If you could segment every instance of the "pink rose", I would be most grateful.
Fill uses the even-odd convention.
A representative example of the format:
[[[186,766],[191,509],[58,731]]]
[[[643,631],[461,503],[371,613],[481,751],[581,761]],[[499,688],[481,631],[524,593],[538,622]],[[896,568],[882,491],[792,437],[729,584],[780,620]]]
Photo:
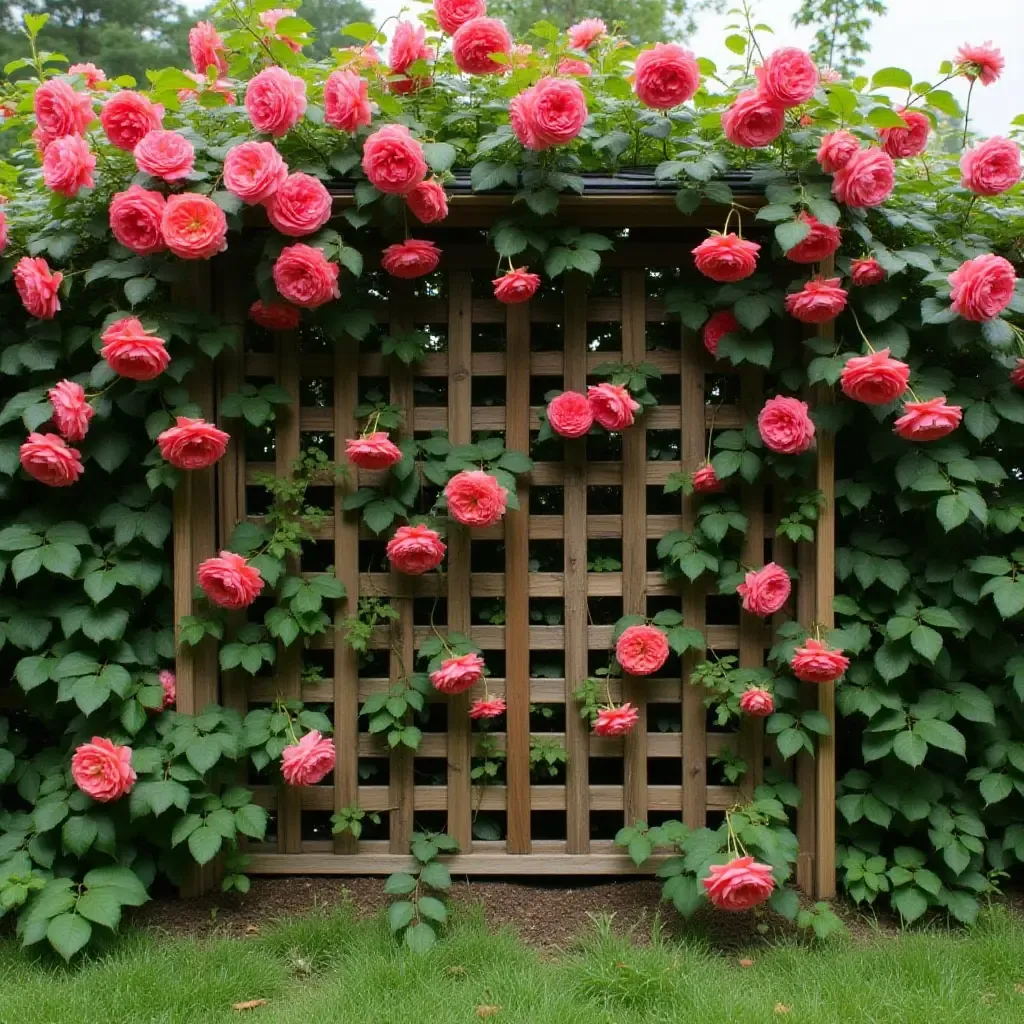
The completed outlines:
[[[258,597],[264,586],[264,581],[256,568],[248,564],[243,556],[227,551],[221,551],[219,555],[207,559],[199,565],[197,572],[198,583],[210,601],[220,607],[235,610],[247,607]]]
[[[700,86],[700,71],[693,53],[675,44],[656,43],[653,48],[641,51],[636,59],[633,80],[635,94],[644,105],[655,109],[666,110],[688,101],[694,96]]]
[[[455,64],[463,73],[474,74],[504,73],[508,68],[508,63],[500,63],[492,59],[491,54],[510,54],[512,40],[504,23],[494,18],[480,17],[467,22],[454,33],[452,41],[452,53]]]
[[[445,219],[448,214],[448,207],[447,196],[442,185],[433,178],[419,183],[404,197],[409,208],[419,221],[423,223],[434,223]]]
[[[552,399],[546,410],[547,419],[553,431],[561,436],[569,438],[578,438],[587,434],[593,425],[594,417],[590,402],[586,396],[574,391],[566,391]]]
[[[430,675],[431,684],[440,692],[451,695],[462,693],[469,689],[483,678],[485,663],[477,653],[469,653],[456,657],[450,657],[444,660],[439,668]]]
[[[599,708],[593,728],[594,733],[599,736],[615,737],[625,735],[632,731],[639,718],[638,708],[628,702],[616,707]]]
[[[346,457],[357,467],[368,470],[384,470],[402,460],[402,452],[390,439],[387,431],[380,431],[346,441]]]
[[[70,75],[81,75],[84,79],[86,87],[93,90],[100,83],[107,80],[104,71],[91,62],[71,64],[66,71]]]
[[[95,411],[87,401],[84,390],[81,385],[70,380],[62,380],[49,390],[48,397],[53,409],[53,420],[60,434],[68,441],[82,441],[87,433],[90,421]]]
[[[1000,76],[1005,66],[1005,61],[1000,50],[994,47],[990,40],[980,44],[965,44],[958,50],[956,59],[957,71],[970,79],[979,78],[983,86],[987,86],[995,82]]]
[[[176,131],[154,130],[143,137],[135,148],[134,153],[137,167],[141,171],[169,182],[175,182],[187,177],[191,174],[194,168],[195,156],[194,148],[190,142]]]
[[[588,18],[571,26],[568,30],[569,45],[574,49],[585,51],[607,35],[607,26],[601,18]]]
[[[737,585],[736,592],[742,598],[742,609],[759,617],[771,616],[781,610],[789,598],[791,591],[791,580],[785,569],[773,562],[769,562],[759,570],[747,572],[743,583]]]
[[[720,909],[731,911],[747,910],[764,902],[770,897],[774,887],[771,867],[757,862],[750,856],[736,857],[725,865],[711,865],[709,875],[702,883],[712,904]]]
[[[532,87],[518,94],[509,101],[509,113],[510,123],[514,133],[522,146],[531,150],[538,151],[544,148],[538,141],[534,132],[533,123],[533,108],[536,95],[535,91]]]
[[[1022,172],[1019,147],[1013,142],[995,135],[963,153],[960,163],[962,186],[979,195],[992,196],[1008,191],[1020,181]]]
[[[30,315],[39,319],[52,319],[61,308],[58,295],[63,276],[61,272],[52,272],[44,258],[23,256],[16,264],[13,273],[16,289],[24,307]]]
[[[472,527],[489,527],[499,522],[505,514],[507,505],[507,491],[494,477],[481,470],[463,470],[451,478],[444,489],[450,516],[460,524]]]
[[[560,75],[587,77],[592,74],[592,69],[588,63],[584,60],[568,57],[560,59],[557,69],[557,74]]]
[[[183,470],[199,470],[213,465],[223,456],[230,439],[230,435],[200,418],[194,419],[178,416],[174,427],[166,429],[158,435],[157,441],[162,457],[174,467]]]
[[[606,382],[588,386],[588,402],[594,419],[608,431],[621,431],[633,425],[635,413],[641,409],[640,404],[633,399],[626,388]]]
[[[278,232],[291,237],[299,237],[315,233],[330,219],[332,200],[329,192],[320,179],[299,172],[289,175],[272,196],[264,203],[270,223]]]
[[[284,19],[298,17],[296,11],[285,8],[262,11],[259,15],[259,19],[261,26],[271,33],[271,37],[281,42],[295,53],[301,52],[302,46],[298,41],[277,31],[278,23]]]
[[[106,738],[94,736],[90,742],[79,745],[71,759],[71,773],[77,787],[95,801],[103,803],[114,801],[131,791],[137,777],[131,765],[132,749],[127,746],[118,746]]]
[[[318,784],[333,770],[336,760],[335,746],[331,739],[322,737],[320,731],[312,730],[302,737],[297,744],[285,746],[281,758],[281,767],[283,778],[289,786],[309,786]]]
[[[348,70],[333,71],[324,85],[324,119],[327,124],[339,130],[353,134],[359,127],[369,125],[372,120],[372,112],[368,96],[368,82],[354,71]]]
[[[840,278],[815,278],[806,282],[802,289],[786,296],[785,303],[787,312],[800,322],[814,324],[827,322],[838,316],[846,306],[847,293],[840,285]]]
[[[140,320],[134,317],[125,317],[111,324],[102,334],[103,345],[99,353],[117,374],[128,379],[142,381],[154,379],[165,371],[170,361],[164,339],[146,331]]]
[[[88,144],[85,139],[78,135],[70,135],[56,139],[47,146],[43,158],[43,176],[46,186],[52,190],[69,197],[74,197],[81,188],[90,188],[94,186],[93,174],[96,164],[96,157],[91,152]]]
[[[420,60],[427,61],[433,59],[435,52],[432,47],[425,45],[425,26],[406,21],[399,21],[393,34],[389,56],[389,69],[392,75],[403,75],[411,65]],[[417,91],[429,85],[431,80],[428,76],[409,77],[407,74],[403,80],[389,81],[388,86],[391,91],[401,95]]]
[[[84,470],[79,451],[66,445],[62,438],[54,434],[43,434],[32,432],[20,447],[20,464],[27,473],[39,482],[52,487],[66,487],[75,483]]]
[[[807,683],[826,683],[833,682],[840,678],[849,666],[850,661],[841,649],[833,649],[813,638],[808,638],[803,646],[796,648],[790,663],[790,667],[797,679]]]
[[[772,714],[774,710],[774,702],[771,693],[766,690],[758,688],[750,688],[741,695],[739,702],[740,710],[753,717],[766,717]]]
[[[844,130],[838,130],[824,136],[817,153],[817,160],[824,172],[832,175],[843,168],[860,149],[859,140],[849,132]]]
[[[980,322],[992,320],[1007,306],[1013,297],[1016,280],[1013,265],[1003,257],[989,253],[966,261],[948,277],[951,290],[952,310],[966,320]]]
[[[895,168],[891,157],[878,147],[858,150],[836,174],[833,181],[832,192],[838,201],[855,208],[874,207],[883,203],[892,192],[895,182]]]
[[[718,345],[722,337],[740,330],[740,325],[731,310],[720,310],[712,315],[704,325],[702,331],[702,338],[705,349],[713,356],[717,356]]]
[[[404,242],[394,244],[384,249],[382,256],[382,265],[386,272],[397,278],[411,279],[423,276],[435,270],[440,262],[440,252],[432,241],[408,239]]]
[[[161,220],[161,230],[167,246],[173,254],[183,259],[208,259],[227,248],[226,238],[227,228],[226,218],[222,209],[211,198],[195,193],[183,193],[170,196],[167,200]]]
[[[785,109],[767,98],[759,91],[748,90],[739,94],[728,109],[721,116],[723,131],[731,143],[746,148],[762,148],[773,142],[784,131]]]
[[[529,272],[524,268],[512,268],[500,277],[493,280],[494,296],[500,302],[507,304],[514,304],[528,301],[535,294],[541,283],[540,277],[536,274]]]
[[[112,198],[109,209],[110,229],[118,242],[136,254],[144,256],[164,251],[167,247],[162,232],[161,226],[166,200],[161,193],[147,190],[133,183],[126,191],[117,193]]]
[[[406,194],[424,179],[427,169],[422,146],[405,125],[391,124],[382,127],[367,138],[363,148],[362,167],[372,185],[381,192],[395,194]]]
[[[539,80],[533,88],[533,97],[529,106],[532,132],[537,145],[531,148],[542,149],[571,142],[579,133],[588,116],[585,98],[581,88],[577,82],[556,78],[546,77]]]
[[[246,142],[231,148],[225,157],[223,177],[225,188],[248,204],[262,203],[271,197],[288,177],[288,168],[274,144],[269,142]]]
[[[797,48],[788,47],[779,49],[770,54],[763,66],[756,68],[755,72],[760,91],[767,100],[784,108],[791,108],[807,102],[812,98],[818,83],[818,69],[809,54]]]
[[[184,74],[195,83],[195,88],[177,90],[177,97],[180,103],[192,100],[198,101],[203,94],[209,93],[221,96],[226,104],[235,105],[236,101],[235,94],[230,82],[225,79],[218,79],[211,83],[206,78],[191,71],[184,70]]]
[[[705,276],[719,283],[735,282],[746,278],[753,274],[757,265],[757,255],[760,249],[760,244],[740,238],[736,233],[723,234],[713,234],[692,250],[698,271]]]
[[[910,370],[908,365],[889,356],[889,349],[885,348],[863,356],[851,357],[844,366],[840,379],[842,390],[850,398],[870,405],[884,405],[903,395],[908,386]]]
[[[115,147],[132,152],[140,141],[151,131],[161,129],[164,110],[161,105],[155,105],[145,96],[129,90],[123,90],[114,94],[103,106],[100,116],[101,124],[108,139]]]
[[[394,570],[410,575],[419,575],[431,571],[441,565],[447,548],[436,531],[424,525],[400,526],[386,546],[386,554]]]
[[[276,137],[282,137],[297,124],[305,112],[307,105],[305,81],[292,75],[281,67],[275,66],[264,69],[248,82],[244,104],[256,131],[269,133]]]
[[[862,287],[875,285],[883,282],[886,278],[886,272],[874,257],[863,257],[851,260],[851,275],[852,283],[856,286]]]
[[[1011,384],[1018,389],[1024,389],[1024,358],[1018,358],[1014,368],[1010,372],[1009,377]]]
[[[454,35],[460,27],[469,21],[483,17],[486,13],[486,5],[485,0],[434,0],[433,7],[439,25],[444,32],[450,35]]]
[[[650,676],[663,667],[668,658],[669,647],[666,635],[662,630],[650,625],[634,625],[626,628],[619,637],[616,643],[616,658],[627,674],[637,676]]]
[[[758,428],[763,441],[770,450],[782,454],[799,454],[809,449],[815,434],[814,425],[809,416],[807,403],[791,397],[776,396],[767,400],[758,417]]]
[[[0,208],[0,253],[2,253],[8,244],[8,226],[5,213]]]
[[[901,437],[907,440],[926,442],[936,440],[949,434],[959,425],[962,419],[962,407],[947,405],[944,395],[932,399],[921,401],[905,402],[903,414],[894,422],[894,430]]]
[[[719,493],[725,491],[725,485],[717,476],[713,467],[709,462],[694,471],[691,481],[695,493]]]
[[[313,309],[341,296],[338,281],[340,269],[338,265],[327,260],[322,251],[301,243],[297,243],[282,250],[273,267],[273,276],[276,288],[283,298],[297,306]]]
[[[903,119],[906,128],[881,128],[878,133],[883,148],[888,155],[894,158],[910,158],[921,154],[927,149],[928,139],[931,125],[927,116],[920,112],[901,108],[895,112]]]
[[[801,211],[797,221],[808,224],[810,228],[809,232],[799,243],[785,251],[786,258],[793,262],[804,264],[820,262],[838,250],[841,242],[840,228],[822,223],[805,211]]]
[[[85,130],[95,116],[90,95],[76,92],[65,80],[54,78],[42,85],[36,90],[33,101],[33,107],[37,129],[40,133],[44,149],[54,140],[65,136],[85,134]]]
[[[491,699],[474,701],[469,710],[469,717],[474,720],[481,719],[488,719],[498,717],[506,712],[506,702],[501,697]]]
[[[176,702],[176,677],[175,673],[169,670],[161,670],[158,675],[158,679],[163,691],[163,695],[162,708],[166,710],[175,706]]]
[[[249,312],[249,317],[260,326],[272,331],[289,331],[297,329],[301,321],[301,311],[295,307],[283,302],[265,302],[258,300],[251,305]]]
[[[203,21],[196,24],[189,32],[188,38],[190,55],[195,72],[205,78],[209,67],[215,67],[218,76],[225,73],[228,69],[225,46],[213,23],[208,21]]]

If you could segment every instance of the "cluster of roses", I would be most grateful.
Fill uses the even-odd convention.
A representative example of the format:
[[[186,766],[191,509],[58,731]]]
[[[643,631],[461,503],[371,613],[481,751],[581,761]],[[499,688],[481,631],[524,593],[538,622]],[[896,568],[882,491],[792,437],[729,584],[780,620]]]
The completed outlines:
[[[546,418],[553,431],[563,437],[573,439],[582,437],[589,433],[595,422],[607,431],[622,431],[633,425],[636,413],[640,410],[640,403],[633,399],[627,388],[607,382],[589,386],[586,395],[573,391],[562,392],[550,401],[546,409]]]

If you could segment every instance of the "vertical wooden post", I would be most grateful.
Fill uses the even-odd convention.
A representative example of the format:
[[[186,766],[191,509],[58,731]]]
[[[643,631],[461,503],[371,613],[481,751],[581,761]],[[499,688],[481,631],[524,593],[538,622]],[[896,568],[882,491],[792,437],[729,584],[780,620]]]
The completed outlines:
[[[517,489],[520,510],[509,510],[505,523],[506,699],[507,705],[506,774],[508,825],[507,848],[511,854],[528,854],[531,850],[529,748],[530,662],[528,574],[529,552],[529,476],[520,476]],[[530,445],[530,317],[528,303],[508,306],[506,354],[506,450],[528,453]]]
[[[815,758],[801,750],[796,756],[795,782],[801,792],[801,803],[797,813],[797,831],[799,850],[796,872],[796,880],[799,887],[809,894],[815,891],[814,874],[816,857],[817,785]],[[804,543],[797,545],[797,566],[800,576],[797,588],[797,620],[809,630],[816,619],[817,545],[821,539],[817,536],[815,545]],[[800,683],[805,704],[813,705],[817,700],[816,687]]]
[[[563,517],[564,521],[564,598],[566,741],[567,758],[566,777],[567,853],[584,854],[590,851],[589,729],[579,713],[573,694],[589,674],[589,653],[587,599],[587,524],[586,439],[564,439]],[[586,394],[587,358],[587,299],[585,281],[581,274],[574,272],[565,277],[563,389]]]

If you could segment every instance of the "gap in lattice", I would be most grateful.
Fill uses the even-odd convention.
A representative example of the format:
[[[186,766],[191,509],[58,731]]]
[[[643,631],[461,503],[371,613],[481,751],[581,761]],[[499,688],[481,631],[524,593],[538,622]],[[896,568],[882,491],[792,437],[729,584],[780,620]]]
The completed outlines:
[[[649,702],[648,709],[648,732],[662,734],[668,733],[673,734],[680,733],[682,728],[682,707],[681,702]],[[664,670],[660,670],[658,675],[668,675],[669,673]]]
[[[330,819],[333,812],[325,811],[303,810],[301,814],[301,837],[302,841],[326,840],[331,838],[331,824]]]
[[[360,538],[359,545],[359,572],[387,572],[389,565],[386,556],[386,539],[376,539]]]
[[[442,299],[448,297],[448,274],[442,270],[438,270],[415,280],[411,287],[411,294],[413,298]]]
[[[623,510],[623,490],[622,486],[600,485],[592,485],[586,487],[587,495],[587,515],[600,514],[621,514]]]
[[[530,816],[530,823],[531,837],[536,840],[552,840],[565,839],[567,832],[567,818],[565,810],[543,810],[539,811],[533,810]]]
[[[564,541],[555,539],[549,540],[530,540],[529,545],[529,572],[562,572],[564,568]]]
[[[414,784],[418,786],[445,786],[447,779],[447,760],[443,757],[435,758],[415,757],[413,770]]]
[[[566,726],[566,705],[562,702],[532,702],[530,708],[530,730],[534,733],[564,733]]]
[[[506,657],[504,649],[492,649],[483,651],[483,655],[490,677],[497,679],[504,679],[506,670]]]
[[[714,406],[719,404],[734,405],[740,401],[740,383],[738,375],[734,373],[705,373],[704,378],[704,386],[705,404]]]
[[[325,332],[323,328],[315,325],[305,325],[299,329],[298,348],[300,354],[311,354],[327,352],[333,348],[334,340]]]
[[[417,713],[417,724],[424,733],[446,733],[449,725],[448,704],[445,700],[428,700],[423,710]]]
[[[597,433],[592,433],[586,436],[586,458],[588,462],[612,461],[616,462],[622,460],[622,435],[617,433],[607,433],[603,432]]]
[[[738,625],[740,620],[740,601],[735,595],[728,595],[708,594],[705,601],[705,613],[707,625]]]
[[[478,624],[495,625],[505,625],[505,606],[503,597],[471,598],[471,621]]]
[[[447,811],[416,810],[414,814],[414,830],[437,833],[448,830]]]
[[[530,651],[529,671],[531,678],[540,678],[555,679],[564,678],[564,668],[565,664],[564,651],[554,650]]]
[[[683,498],[681,490],[665,494],[664,486],[660,485],[648,485],[646,489],[646,506],[648,515],[681,515]]]
[[[299,390],[299,403],[301,408],[327,408],[332,405],[333,387],[333,377],[311,377],[301,379]]]
[[[506,351],[506,328],[504,323],[478,323],[472,323],[471,338],[472,353],[500,353]]]
[[[245,425],[244,430],[244,453],[246,462],[267,463],[274,462],[276,455],[276,440],[273,424],[267,424],[260,427]]]
[[[375,648],[359,654],[359,676],[363,679],[386,679],[389,672],[389,654],[387,648]]]
[[[472,401],[473,407],[504,407],[506,403],[506,381],[504,377],[474,376],[471,381]]]
[[[681,350],[681,333],[679,321],[647,321],[645,334],[647,350],[677,351]],[[659,397],[659,401],[667,402],[669,400]],[[656,380],[652,380],[651,385],[658,383]],[[650,389],[654,392],[653,385]]]
[[[531,514],[544,515],[562,515],[564,511],[564,488],[559,486],[532,486],[530,490],[530,508]]]
[[[529,603],[529,616],[531,625],[546,626],[561,626],[564,622],[564,601],[560,598],[530,598]]]
[[[503,573],[505,568],[505,546],[503,541],[479,540],[472,540],[470,547],[471,573]]]
[[[646,436],[647,461],[679,461],[681,456],[681,430],[647,430]]]
[[[390,758],[383,757],[359,757],[357,765],[357,772],[360,785],[384,786],[389,784],[390,778]]]
[[[314,682],[331,678],[333,674],[333,651],[328,649],[307,649],[302,652],[302,664],[303,682]]]
[[[624,781],[624,760],[620,755],[613,757],[589,757],[589,781],[591,785],[622,785]]]
[[[305,497],[304,506],[318,509],[332,515],[333,511],[335,493],[333,488],[328,486],[312,486],[307,488]]]
[[[307,541],[302,543],[301,565],[304,572],[326,572],[334,566],[335,555],[333,541]]]
[[[245,513],[250,516],[263,515],[269,508],[271,504],[270,494],[266,488],[258,485],[247,485],[245,489]]]
[[[475,840],[482,841],[501,841],[507,837],[507,811],[480,811],[474,818],[472,824],[472,835]],[[480,789],[477,785],[473,792],[473,806],[475,807],[481,799]]]
[[[300,450],[304,452],[311,449],[319,450],[330,459],[334,459],[334,435],[332,431],[301,431],[300,436]]]
[[[662,298],[668,290],[677,285],[680,279],[680,272],[678,268],[672,267],[646,267],[645,272],[645,294],[651,298]],[[678,333],[678,323],[676,329]]]
[[[595,840],[612,840],[624,824],[624,815],[622,810],[600,810],[590,812],[590,839]]]
[[[616,268],[603,267],[593,278],[588,288],[588,297],[599,298],[617,297],[622,295],[621,271]]]
[[[610,597],[592,597],[588,599],[588,608],[591,621],[596,625],[614,625],[623,614],[623,602],[622,597],[608,596]]]
[[[252,323],[248,323],[245,328],[243,344],[243,350],[247,353],[269,354],[275,351],[275,334]]]
[[[447,624],[447,598],[442,596],[416,597],[413,602],[413,619],[414,625],[434,625],[439,627]]]
[[[648,785],[682,785],[682,762],[681,757],[648,757],[647,762]]]
[[[611,361],[618,362],[622,349],[622,327],[620,322],[606,321],[587,321],[587,346],[589,351],[598,352],[608,356]]]
[[[669,373],[660,378],[648,377],[648,388],[660,406],[667,406],[676,407],[681,405],[681,375],[676,373]]]
[[[529,456],[537,462],[561,463],[565,456],[565,440],[555,434],[543,441],[539,440],[538,431],[532,431],[530,437],[530,443]]]
[[[563,351],[565,342],[564,325],[560,322],[536,323],[531,323],[531,330],[530,347],[532,352],[557,351]]]
[[[623,544],[621,538],[609,538],[601,539],[589,538],[587,544],[587,567],[589,572],[619,572],[622,568]]]
[[[448,379],[443,377],[416,377],[413,386],[415,405],[419,407],[435,408],[448,407]]]

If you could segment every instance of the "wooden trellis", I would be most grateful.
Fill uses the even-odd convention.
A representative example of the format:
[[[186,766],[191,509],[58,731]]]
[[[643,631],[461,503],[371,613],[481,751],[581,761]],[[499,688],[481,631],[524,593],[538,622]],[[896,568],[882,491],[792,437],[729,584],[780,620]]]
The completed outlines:
[[[738,733],[709,729],[701,692],[687,681],[702,651],[671,659],[662,677],[612,682],[613,695],[640,707],[640,722],[624,740],[594,737],[578,713],[572,692],[606,657],[618,616],[676,607],[717,653],[736,653],[744,667],[761,666],[772,635],[769,625],[739,611],[737,599],[710,595],[699,585],[666,583],[652,550],[668,531],[694,527],[697,500],[661,495],[670,473],[695,469],[706,456],[708,431],[738,427],[755,417],[765,398],[761,370],[735,369],[708,357],[697,337],[666,312],[664,296],[709,225],[721,225],[725,212],[711,207],[687,219],[662,195],[579,200],[564,204],[566,220],[621,233],[596,284],[570,274],[525,305],[503,307],[489,295],[495,259],[477,230],[500,215],[501,199],[457,198],[441,239],[442,270],[416,282],[363,279],[385,334],[427,328],[438,348],[411,369],[346,336],[268,335],[249,325],[245,350],[223,356],[215,371],[200,367],[199,401],[215,417],[217,400],[246,380],[279,382],[296,400],[279,408],[272,438],[244,437],[237,420],[228,454],[214,471],[192,474],[175,500],[176,611],[189,613],[194,569],[256,505],[255,471],[284,472],[302,448],[315,442],[343,464],[345,440],[357,432],[354,411],[366,389],[377,386],[406,411],[405,431],[445,430],[456,445],[485,432],[503,433],[508,450],[528,451],[536,441],[543,389],[583,389],[599,363],[648,361],[662,370],[662,401],[621,437],[621,451],[589,451],[590,439],[546,443],[531,474],[520,478],[520,509],[495,527],[471,532],[451,523],[443,573],[411,578],[387,571],[382,542],[340,507],[347,491],[380,475],[361,471],[333,490],[333,516],[317,538],[313,569],[332,565],[349,592],[335,612],[339,624],[362,594],[389,598],[400,617],[374,634],[371,647],[387,656],[363,666],[334,629],[309,650],[281,649],[272,679],[222,673],[204,647],[179,651],[179,708],[191,711],[216,696],[241,711],[285,695],[323,706],[334,722],[338,758],[333,780],[302,790],[256,786],[257,800],[275,811],[272,844],[249,849],[254,873],[387,873],[406,861],[413,827],[446,828],[461,844],[452,870],[474,875],[632,874],[636,869],[611,840],[620,824],[675,817],[699,827],[749,796],[763,775],[766,749],[760,721],[747,718]],[[425,607],[443,599],[448,630],[468,633],[497,671],[488,686],[507,701],[506,732],[493,734],[506,755],[504,784],[480,787],[470,778],[480,728],[466,716],[473,694],[438,699],[419,750],[390,752],[357,715],[362,701],[396,681],[429,630]],[[800,570],[792,611],[806,624],[831,621],[833,559],[832,442],[818,433],[818,486],[826,498],[813,547],[779,540],[761,482],[733,490],[750,522],[742,561],[755,566],[772,559]],[[806,889],[830,896],[834,882],[834,757],[832,737],[823,738],[817,760],[798,756],[794,771],[804,797],[796,825],[801,847],[797,881]],[[244,266],[229,254],[214,264],[215,289],[196,281],[184,296],[241,323],[253,297]],[[330,835],[329,814],[352,804],[383,815],[378,835],[358,841]],[[530,779],[531,734],[562,743],[568,755],[563,778]],[[711,777],[712,757],[734,749],[749,764],[738,788]],[[621,572],[587,571],[594,542],[620,550]],[[561,624],[531,622],[531,601],[561,602]],[[481,599],[504,600],[504,624],[482,622],[477,612]],[[473,820],[478,813],[494,817],[502,839],[474,839]],[[807,689],[807,698],[833,719],[831,685]],[[588,510],[598,490],[621,501],[616,512]],[[557,563],[530,567],[538,545]],[[553,655],[561,675],[533,670]],[[303,682],[303,662],[312,659],[321,671]],[[474,403],[475,381],[491,404]]]

